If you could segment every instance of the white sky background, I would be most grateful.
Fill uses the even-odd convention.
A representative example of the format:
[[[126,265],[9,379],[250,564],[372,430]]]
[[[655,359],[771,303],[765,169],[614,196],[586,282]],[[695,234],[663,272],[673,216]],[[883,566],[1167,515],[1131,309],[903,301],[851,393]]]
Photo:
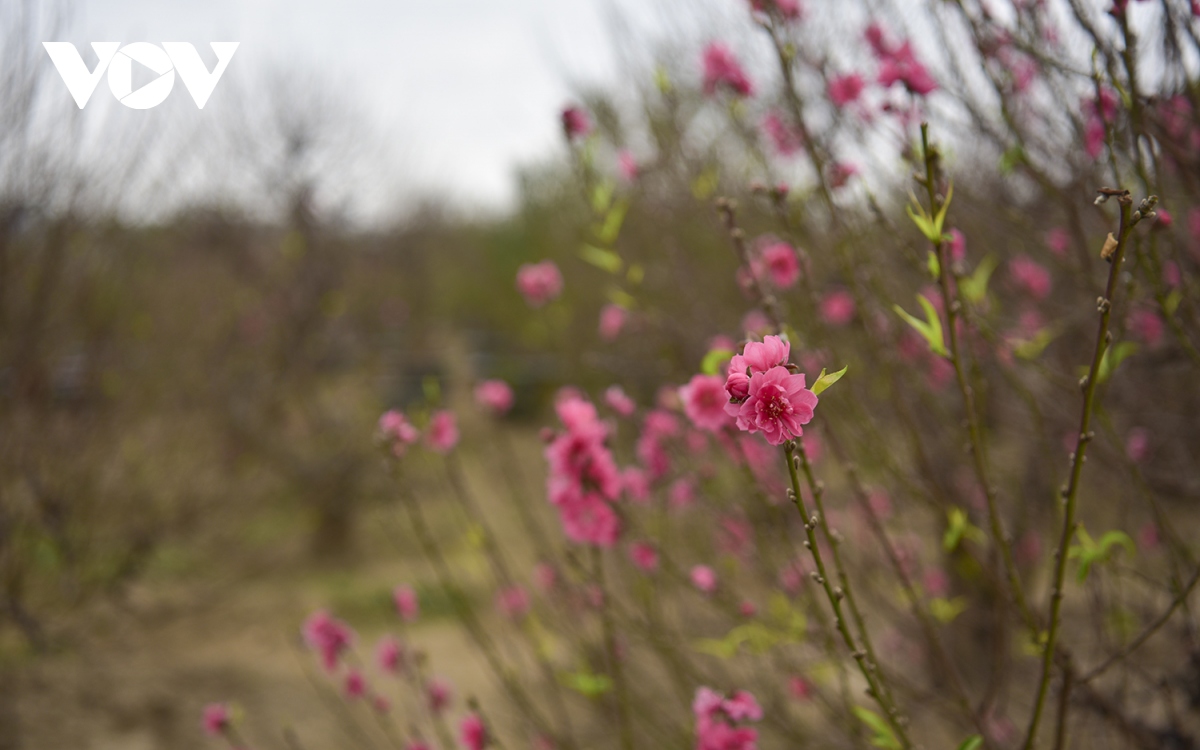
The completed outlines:
[[[272,68],[300,82],[320,78],[355,115],[363,142],[379,141],[368,168],[357,176],[368,200],[396,202],[398,195],[429,191],[467,207],[501,209],[512,203],[517,165],[545,158],[562,140],[556,115],[578,85],[611,84],[618,79],[611,20],[615,11],[651,40],[665,28],[663,7],[672,0],[213,0],[206,2],[164,2],[160,0],[83,0],[70,7],[70,22],[60,40],[75,42],[91,66],[89,41],[192,41],[211,68],[215,58],[207,47],[208,41],[239,41],[241,45],[205,110],[198,112],[178,79],[170,98],[155,111],[129,111],[112,101],[104,79],[98,86],[86,114],[98,109],[121,127],[106,129],[100,139],[144,128],[166,142],[202,138],[240,87],[261,84],[261,71]],[[707,12],[742,11],[743,0],[709,0]],[[197,173],[195,165],[166,171],[179,176]],[[199,174],[212,172],[213,162],[200,158]]]

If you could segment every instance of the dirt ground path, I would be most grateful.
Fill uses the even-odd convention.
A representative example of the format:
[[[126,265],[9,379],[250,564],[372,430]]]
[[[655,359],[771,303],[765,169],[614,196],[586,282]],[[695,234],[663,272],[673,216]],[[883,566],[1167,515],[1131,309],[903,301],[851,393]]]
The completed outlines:
[[[327,605],[338,585],[309,574],[282,572],[220,585],[138,586],[119,607],[110,603],[87,613],[86,629],[74,632],[71,645],[8,670],[9,716],[0,721],[0,747],[39,750],[179,750],[224,746],[199,731],[202,706],[215,700],[234,703],[245,716],[240,723],[245,743],[256,750],[290,747],[284,732],[290,730],[305,750],[368,746],[357,731],[343,725],[347,716],[355,717],[372,737],[381,737],[367,706],[345,702],[300,643],[300,626],[308,612]],[[495,691],[463,631],[449,618],[427,620],[407,632],[408,641],[428,652],[432,673],[450,680],[460,698],[472,693],[488,703]],[[355,587],[385,592],[398,580],[411,580],[411,562],[391,562],[343,572]],[[378,636],[395,626],[379,616],[358,627],[358,652],[368,661]],[[381,688],[395,703],[402,697],[395,682]]]

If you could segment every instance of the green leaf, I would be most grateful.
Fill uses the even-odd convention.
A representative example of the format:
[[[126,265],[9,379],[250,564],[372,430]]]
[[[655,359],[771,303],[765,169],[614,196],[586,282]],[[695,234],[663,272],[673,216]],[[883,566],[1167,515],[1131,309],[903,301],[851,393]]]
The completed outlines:
[[[600,242],[605,245],[612,245],[618,237],[629,207],[628,201],[623,199],[617,201],[609,210],[602,225],[598,231],[597,236]]]
[[[948,187],[947,195],[938,213],[933,222],[933,227],[935,234],[930,240],[936,244],[940,243],[942,239],[944,223],[948,208],[952,200],[954,190],[952,181]]]
[[[974,735],[964,740],[958,747],[957,750],[977,750],[983,745],[983,738],[979,735]]]
[[[616,274],[620,272],[623,266],[623,262],[617,253],[585,243],[579,253],[582,259],[595,266],[612,274]]]
[[[979,528],[970,523],[966,514],[961,508],[953,507],[948,513],[948,524],[943,536],[942,546],[945,552],[949,553],[954,551],[964,539],[971,541],[980,542],[986,541],[986,537]]]
[[[934,353],[943,356],[949,356],[945,346],[942,327],[939,315],[931,302],[922,295],[917,295],[917,299],[924,311],[927,319],[923,322],[908,313],[898,305],[893,305],[893,309],[915,330],[925,339]]]
[[[989,254],[982,259],[979,264],[969,277],[960,280],[959,288],[964,298],[973,305],[979,304],[986,296],[988,286],[991,275],[998,266],[998,262],[995,257]]]
[[[950,623],[968,607],[968,600],[964,597],[956,597],[951,600],[941,598],[935,598],[930,601],[930,612],[938,621],[944,624]]]
[[[1093,565],[1101,564],[1111,559],[1117,548],[1123,548],[1131,556],[1136,553],[1136,547],[1130,537],[1122,531],[1109,531],[1102,535],[1099,541],[1093,540],[1086,530],[1081,527],[1078,532],[1079,543],[1071,546],[1068,552],[1068,559],[1077,559],[1079,563],[1079,568],[1077,572],[1077,581],[1082,584],[1087,578]]]
[[[1040,330],[1030,339],[1017,343],[1012,352],[1018,357],[1027,360],[1037,359],[1051,341],[1058,336],[1059,331],[1051,327],[1047,327]]]
[[[637,302],[634,297],[618,287],[614,286],[607,289],[607,297],[613,303],[627,310],[633,309],[637,306]]]
[[[940,263],[937,254],[932,250],[928,252],[927,259],[927,269],[934,280],[937,280],[940,276]]]
[[[811,388],[814,395],[818,395],[837,382],[842,378],[848,369],[848,365],[839,371],[829,374],[823,369]]]
[[[663,94],[669,93],[672,89],[672,84],[668,72],[664,66],[659,65],[655,67],[654,79],[656,88]]]
[[[906,212],[913,222],[930,241],[935,243],[939,241],[941,233],[935,229],[934,222],[922,206],[917,203],[915,208],[911,205],[906,205]]]
[[[873,731],[875,736],[870,739],[871,745],[888,750],[900,750],[901,746],[899,742],[891,728],[882,717],[870,710],[856,705],[853,709],[856,716]]]
[[[629,283],[635,286],[640,285],[644,278],[645,271],[642,265],[634,263],[630,266],[626,275],[626,278]]]
[[[606,181],[596,185],[592,190],[591,199],[593,212],[597,215],[605,214],[610,208],[615,189],[615,183],[611,181]]]
[[[1015,167],[1024,162],[1025,156],[1022,146],[1017,144],[1006,151],[1002,156],[999,165],[1000,172],[1006,175],[1012,172]]]
[[[692,183],[692,188],[693,196],[698,200],[706,200],[712,196],[717,189],[719,182],[719,169],[714,165],[706,168]]]
[[[565,674],[562,678],[563,683],[569,688],[589,698],[594,698],[610,691],[613,685],[612,680],[606,675],[583,672]]]
[[[1135,353],[1138,348],[1137,342],[1123,341],[1107,349],[1102,357],[1097,373],[1097,382],[1102,383],[1109,379],[1123,360]]]
[[[714,375],[718,374],[721,365],[732,358],[734,352],[728,349],[720,348],[710,350],[701,361],[701,373],[708,375]]]
[[[735,656],[740,647],[740,643],[730,642],[726,639],[699,639],[693,642],[693,648],[699,652],[708,654],[723,659],[729,659]]]

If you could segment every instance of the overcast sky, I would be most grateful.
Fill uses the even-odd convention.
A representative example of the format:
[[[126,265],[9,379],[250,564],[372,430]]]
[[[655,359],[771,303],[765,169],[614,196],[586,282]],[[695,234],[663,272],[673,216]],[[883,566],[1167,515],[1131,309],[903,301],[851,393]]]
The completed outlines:
[[[308,76],[315,70],[338,87],[383,138],[408,183],[428,186],[476,205],[503,206],[512,195],[514,166],[544,155],[560,139],[556,113],[570,97],[572,84],[611,82],[616,74],[609,19],[614,10],[651,35],[659,22],[662,3],[655,0],[240,0],[165,3],[160,0],[82,0],[74,9],[66,41],[189,41],[240,41],[223,83],[269,65]],[[218,84],[210,103],[218,109],[223,87]],[[170,98],[187,99],[182,85],[177,85]],[[733,6],[739,0],[713,0],[712,6]],[[190,114],[202,127],[207,110]],[[109,96],[102,83],[97,97]]]

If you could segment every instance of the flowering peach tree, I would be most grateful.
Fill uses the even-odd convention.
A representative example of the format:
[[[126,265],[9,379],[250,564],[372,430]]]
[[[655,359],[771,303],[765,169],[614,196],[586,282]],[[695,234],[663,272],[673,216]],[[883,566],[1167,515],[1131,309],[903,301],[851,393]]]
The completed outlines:
[[[403,518],[504,696],[499,704],[458,706],[450,686],[432,677],[412,626],[420,609],[413,589],[396,590],[399,635],[386,635],[369,658],[349,625],[322,611],[304,625],[304,639],[346,698],[375,707],[363,741],[398,747],[692,747],[715,750],[794,746],[910,748],[1191,747],[1200,741],[1200,645],[1189,599],[1200,577],[1195,539],[1197,424],[1200,317],[1193,292],[1200,259],[1200,8],[1193,2],[883,2],[870,17],[788,0],[753,0],[744,7],[747,41],[710,39],[677,71],[664,62],[628,127],[617,127],[577,104],[560,117],[582,201],[581,242],[554,259],[530,258],[514,281],[532,316],[547,315],[571,296],[573,276],[606,289],[595,315],[598,345],[612,350],[651,338],[689,352],[688,366],[659,376],[559,389],[544,434],[539,492],[508,471],[495,472],[488,491],[512,504],[486,503],[464,479],[463,453],[502,441],[515,392],[502,380],[479,380],[469,431],[444,404],[384,413],[376,429]],[[676,242],[667,231],[701,232],[728,255],[718,283],[740,295],[740,314],[704,331],[669,305],[697,265],[664,266],[656,253]],[[415,465],[440,466],[459,516],[469,520],[488,574],[472,585],[430,520],[442,511],[409,480]],[[206,709],[204,728],[241,744],[227,709]],[[519,518],[521,535],[497,533],[497,518]],[[689,228],[668,218],[702,206]]]

